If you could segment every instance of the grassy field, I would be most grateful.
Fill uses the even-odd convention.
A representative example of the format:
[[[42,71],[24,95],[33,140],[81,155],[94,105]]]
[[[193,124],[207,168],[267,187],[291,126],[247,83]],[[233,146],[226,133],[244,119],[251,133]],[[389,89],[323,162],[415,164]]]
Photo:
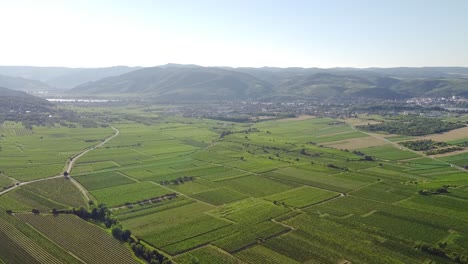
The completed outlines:
[[[468,155],[462,154],[432,159],[407,151],[358,131],[340,120],[328,118],[305,118],[263,121],[255,123],[240,123],[157,114],[136,107],[129,110],[118,108],[95,109],[115,118],[112,125],[120,130],[120,135],[101,147],[91,151],[78,160],[71,174],[89,193],[96,202],[106,204],[124,229],[129,229],[136,238],[170,255],[178,263],[452,263],[449,256],[468,255],[468,173],[451,166],[447,162],[462,166],[468,164]],[[55,217],[46,214],[49,210],[88,206],[81,192],[66,178],[57,178],[26,184],[0,196],[0,210],[17,212],[16,225],[25,224],[20,233],[33,232],[28,223],[64,250],[50,255],[65,263],[63,254],[68,251],[88,263],[134,262],[131,252],[104,230],[70,215]],[[23,182],[60,173],[67,159],[80,151],[97,143],[112,134],[111,128],[74,129],[57,126],[27,130],[19,123],[4,123],[0,130],[6,136],[1,139],[0,166],[0,187],[13,184],[8,175]],[[24,255],[24,262],[34,262],[39,257],[48,258],[50,244],[42,251],[44,243],[34,236],[27,243],[37,244],[38,256],[24,252],[19,236],[4,235],[5,249],[0,254],[0,259],[5,262],[20,254]],[[122,119],[118,115],[126,112],[152,119],[144,124]],[[422,242],[444,250],[446,258],[416,248]],[[410,138],[392,134],[386,139],[397,142]],[[176,198],[147,201],[171,193],[178,193]],[[43,213],[37,217],[29,213],[34,207]],[[107,254],[93,245],[106,244]],[[434,194],[439,188],[445,188],[447,192]],[[71,243],[73,237],[83,245]],[[366,160],[365,155],[373,156],[374,160]],[[418,194],[425,189],[430,195]],[[359,119],[352,124],[369,121]]]

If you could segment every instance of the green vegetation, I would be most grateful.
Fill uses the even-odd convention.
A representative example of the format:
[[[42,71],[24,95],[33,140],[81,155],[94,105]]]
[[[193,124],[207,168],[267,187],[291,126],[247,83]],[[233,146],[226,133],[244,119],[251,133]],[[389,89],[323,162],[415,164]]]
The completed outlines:
[[[319,203],[330,199],[339,195],[338,193],[328,191],[320,189],[308,187],[303,187],[296,189],[277,194],[266,198],[276,204],[281,204],[298,208],[304,207]]]
[[[400,144],[413,150],[418,151],[425,151],[424,153],[427,155],[434,155],[447,153],[462,150],[464,149],[464,147],[456,146],[451,147],[447,147],[449,143],[443,142],[438,142],[430,140],[417,140],[415,141],[407,141],[399,143]]]
[[[443,132],[459,128],[466,126],[461,123],[450,122],[444,121],[440,119],[434,118],[430,118],[415,116],[400,116],[378,124],[371,124],[364,126],[359,126],[360,129],[362,129],[373,132],[385,132],[393,134],[397,134],[409,136],[418,136]]]
[[[38,258],[65,263],[87,262],[116,263],[140,261],[151,263],[167,263],[170,259],[178,263],[355,263],[460,263],[468,254],[468,187],[467,173],[454,165],[463,166],[468,165],[467,153],[443,157],[427,158],[423,152],[416,153],[390,143],[373,147],[344,150],[329,147],[343,139],[361,139],[365,134],[356,131],[340,119],[324,118],[286,119],[239,123],[209,119],[184,117],[164,114],[169,105],[128,108],[108,107],[79,110],[105,114],[111,125],[119,130],[119,135],[100,147],[91,150],[77,160],[69,176],[47,177],[62,174],[65,165],[81,151],[96,145],[112,134],[110,127],[93,128],[63,126],[35,127],[32,132],[19,123],[7,122],[2,125],[0,184],[7,186],[15,185],[15,180],[23,183],[0,195],[0,233],[6,249],[0,250],[0,258],[5,264],[18,257],[26,262],[38,262]],[[416,137],[400,144],[420,151],[439,150],[450,146]],[[139,116],[136,122],[120,117],[125,114]],[[10,225],[25,236],[9,232]],[[23,249],[30,244],[37,253]]]
[[[410,141],[400,142],[399,144],[416,151],[425,151],[434,149],[440,147],[446,147],[448,144],[444,142],[437,142],[430,140],[417,140],[415,141]]]
[[[370,156],[386,160],[401,160],[418,157],[418,155],[412,152],[406,150],[400,149],[398,149],[390,145],[383,145],[385,146],[372,147],[360,150],[364,153]]]
[[[78,181],[88,190],[95,190],[105,188],[122,185],[127,184],[135,183],[135,180],[133,180],[120,173],[116,172],[106,172],[104,173],[88,174],[76,177],[74,178]],[[79,206],[74,206],[77,207]]]
[[[189,252],[175,258],[174,260],[179,263],[218,263],[235,264],[239,264],[244,263],[227,253],[213,246],[208,245],[208,246],[203,247]]]
[[[100,202],[110,207],[115,207],[124,205],[127,203],[138,203],[144,200],[155,198],[162,196],[173,192],[150,182],[137,182],[139,183],[134,183],[115,186],[91,191],[91,194]]]

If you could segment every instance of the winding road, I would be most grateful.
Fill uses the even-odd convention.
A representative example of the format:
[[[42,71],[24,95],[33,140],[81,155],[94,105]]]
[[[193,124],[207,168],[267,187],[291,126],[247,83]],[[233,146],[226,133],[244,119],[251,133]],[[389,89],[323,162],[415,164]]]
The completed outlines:
[[[110,127],[114,130],[114,134],[104,140],[100,143],[92,147],[86,149],[71,158],[71,159],[67,160],[66,167],[65,171],[69,174],[68,176],[71,181],[80,191],[88,201],[91,200],[88,191],[78,182],[70,176],[72,170],[77,160],[89,152],[100,147],[101,147],[111,140],[119,135],[120,131],[114,127]],[[0,196],[13,190],[19,187],[24,185],[42,181],[50,180],[65,177],[61,174],[54,176],[24,182],[16,181],[14,186],[5,190],[0,191]]]

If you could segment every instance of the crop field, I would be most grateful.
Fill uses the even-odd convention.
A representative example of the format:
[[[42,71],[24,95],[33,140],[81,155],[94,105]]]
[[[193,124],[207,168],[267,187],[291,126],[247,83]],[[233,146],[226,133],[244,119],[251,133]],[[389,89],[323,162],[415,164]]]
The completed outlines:
[[[338,193],[333,192],[311,187],[302,187],[271,196],[264,198],[271,201],[282,202],[287,205],[293,207],[300,208],[304,207],[324,201],[339,195]]]
[[[260,197],[270,195],[276,193],[282,192],[293,188],[297,186],[296,184],[285,182],[278,181],[264,177],[255,175],[251,176],[246,176],[228,180],[221,182],[222,185],[232,189],[239,192],[255,197]],[[262,186],[262,188],[258,188],[258,186]]]
[[[348,178],[346,174],[337,174],[325,175],[318,172],[308,171],[307,170],[291,168],[287,170],[280,170],[266,174],[270,177],[277,179],[281,179],[286,181],[290,181],[295,183],[302,184],[333,191],[338,192],[343,192],[348,191],[364,186],[371,182],[376,181],[371,178],[362,179],[360,178],[354,178],[351,174]]]
[[[36,194],[54,201],[61,204],[77,208],[81,206],[86,206],[84,198],[77,188],[71,183],[69,179],[63,178],[51,179],[53,180],[35,182],[24,186],[24,189]]]
[[[218,189],[210,190],[194,194],[194,195],[191,196],[196,199],[210,203],[214,205],[220,205],[235,201],[241,200],[248,197],[248,196],[239,192],[226,188],[220,188]]]
[[[138,182],[134,183],[120,185],[116,186],[93,190],[91,193],[98,201],[105,204],[110,207],[121,206],[127,203],[134,203],[146,199],[154,198],[162,196],[172,192],[158,185],[148,182]]]
[[[345,149],[352,150],[366,148],[370,147],[381,146],[387,144],[384,140],[383,140],[368,136],[369,137],[363,137],[353,138],[345,140],[332,142],[330,143],[326,143],[325,145],[339,149]]]
[[[368,155],[381,159],[388,160],[401,160],[418,157],[418,155],[412,152],[404,150],[398,149],[390,145],[386,145],[388,146],[370,147],[372,148],[361,149],[361,151]]]
[[[256,245],[256,246],[246,249],[234,255],[247,263],[255,264],[258,263],[263,264],[267,264],[271,263],[278,264],[287,263],[296,264],[301,263],[294,260],[284,255],[280,254],[275,251],[260,245]]]
[[[0,197],[0,202],[4,208],[12,209],[16,211],[29,211],[33,208],[43,211],[47,212],[54,208],[59,209],[64,209],[69,207],[69,205],[62,204],[47,197],[45,197],[33,191],[28,190],[25,188],[19,188],[7,193]],[[66,201],[64,202],[69,202],[67,197],[62,199]],[[80,200],[71,199],[75,202],[77,202]],[[81,201],[84,202],[83,198],[80,197]],[[76,190],[73,191],[76,192]]]
[[[69,215],[62,215],[58,216],[46,215],[20,214],[17,216],[38,230],[47,237],[63,248],[69,251],[87,263],[137,263],[129,251],[119,242],[112,237],[106,232],[98,227],[75,216]]]
[[[468,153],[462,153],[464,154],[459,154],[451,156],[441,157],[440,160],[446,161],[457,165],[459,166],[463,166],[468,165]]]
[[[1,190],[12,185],[13,183],[13,181],[9,178],[4,175],[1,175],[0,173],[0,190]]]
[[[231,224],[231,223],[203,213],[213,207],[197,202],[180,205],[176,203],[169,207],[156,207],[157,211],[151,208],[142,211],[138,211],[133,214],[125,214],[120,218],[123,225],[131,229],[136,236],[140,237],[149,243],[159,247],[163,247],[186,239],[195,236],[209,232]]]
[[[198,263],[216,263],[235,264],[239,264],[243,263],[243,262],[227,253],[213,246],[207,246],[200,248],[184,254],[173,259],[179,263],[193,263],[198,261]]]
[[[135,183],[135,181],[118,172],[111,171],[111,172],[98,173],[94,174],[89,174],[76,177],[74,178],[78,181],[88,190],[94,190],[111,187],[121,185]]]
[[[110,124],[119,130],[119,135],[100,147],[88,152],[77,160],[70,176],[86,190],[96,204],[105,204],[122,229],[130,230],[134,239],[162,252],[178,263],[454,263],[449,257],[468,255],[468,173],[460,168],[468,164],[468,155],[460,154],[443,157],[430,157],[401,149],[383,140],[356,130],[341,119],[315,117],[242,123],[168,115],[163,112],[153,113],[149,109],[160,109],[155,105],[146,109],[96,108],[92,111],[107,111],[105,115],[116,119]],[[0,264],[17,257],[31,263],[43,262],[41,258],[60,262],[73,262],[74,256],[87,263],[132,263],[136,261],[128,244],[115,240],[109,231],[71,215],[52,216],[48,214],[52,209],[91,208],[80,190],[66,177],[57,177],[20,185],[0,196],[0,237],[6,246],[0,250]],[[68,159],[83,150],[94,146],[114,133],[109,127],[94,128],[36,127],[28,131],[20,123],[8,122],[0,126],[2,150],[0,154],[0,188],[14,184],[9,176],[22,182],[61,174]],[[12,219],[24,225],[20,232],[25,236],[7,234],[6,222]],[[418,248],[422,242],[446,252],[445,258]],[[390,134],[378,134],[393,142],[421,138]],[[116,114],[130,113],[146,118],[144,122],[129,121]],[[38,253],[24,251],[24,245],[30,244]],[[457,142],[465,139],[454,136],[444,141]],[[71,261],[64,261],[65,252],[71,252]],[[31,209],[41,210],[41,215],[31,215]],[[355,125],[369,120],[360,119],[350,122]],[[47,255],[50,247],[59,253]],[[28,231],[37,233],[28,240]],[[170,194],[175,196],[154,199]]]
[[[280,215],[288,211],[288,209],[280,206],[276,206],[271,202],[260,199],[255,199],[251,198],[219,207],[209,212],[210,214],[220,218],[224,218],[233,221],[237,223],[256,223],[261,222]]]
[[[14,227],[4,220],[0,218],[0,239],[1,243],[0,250],[0,260],[6,263],[62,263],[43,248],[29,238]]]
[[[58,126],[53,128],[39,127],[34,127],[32,133],[5,133],[2,142],[2,151],[0,151],[0,166],[4,174],[22,181],[36,179],[59,174],[63,169],[66,160],[70,157],[82,150],[94,145],[112,134],[111,128],[71,128]]]

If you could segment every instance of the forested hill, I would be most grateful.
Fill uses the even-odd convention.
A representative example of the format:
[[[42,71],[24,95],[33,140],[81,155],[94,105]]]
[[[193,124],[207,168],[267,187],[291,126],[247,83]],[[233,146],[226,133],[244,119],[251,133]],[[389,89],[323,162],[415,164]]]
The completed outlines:
[[[24,92],[0,87],[0,114],[4,115],[14,113],[25,113],[26,111],[31,112],[48,112],[53,108],[53,104],[44,99],[37,97],[31,95]]]
[[[103,94],[127,94],[137,96],[147,96],[158,97],[167,99],[194,100],[242,99],[253,98],[259,98],[267,94],[273,93],[273,85],[267,81],[261,80],[248,74],[236,71],[212,67],[186,66],[179,66],[171,65],[171,66],[147,68],[121,75],[116,77],[112,77],[79,86],[73,89],[71,92],[90,95]]]
[[[303,99],[326,99],[368,97],[368,98],[397,99],[419,97],[468,96],[468,70],[464,68],[404,68],[382,69],[375,68],[363,69],[341,68],[327,69],[309,68],[250,68],[206,67],[191,65],[166,65],[157,67],[145,68],[115,77],[111,77],[81,85],[73,89],[72,93],[82,95],[109,95],[154,97],[175,100],[207,100],[218,99],[222,100],[279,98],[283,97]]]

